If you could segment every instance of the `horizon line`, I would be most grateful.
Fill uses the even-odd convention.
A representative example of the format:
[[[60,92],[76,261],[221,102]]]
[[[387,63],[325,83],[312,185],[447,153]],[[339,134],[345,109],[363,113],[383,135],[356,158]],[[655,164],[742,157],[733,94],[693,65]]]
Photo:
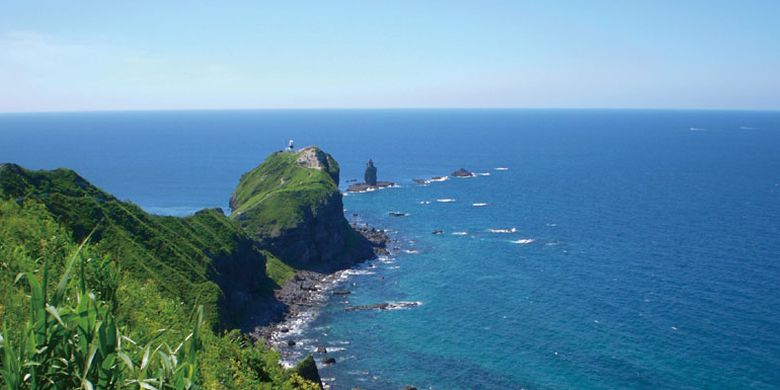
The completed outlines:
[[[0,111],[0,115],[39,114],[115,113],[154,112],[185,112],[208,111],[442,111],[455,110],[470,111],[511,110],[524,111],[720,111],[743,112],[780,112],[780,108],[693,108],[689,107],[677,108],[635,107],[459,107],[452,107],[270,107],[248,108],[161,108],[97,109],[38,110],[22,111]]]

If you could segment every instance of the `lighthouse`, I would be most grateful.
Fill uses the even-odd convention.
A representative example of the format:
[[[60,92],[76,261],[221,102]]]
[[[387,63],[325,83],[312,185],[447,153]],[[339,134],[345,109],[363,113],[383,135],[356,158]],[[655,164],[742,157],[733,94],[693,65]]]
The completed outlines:
[[[294,150],[294,140],[290,139],[288,142],[288,144],[285,150],[287,152],[293,152]]]

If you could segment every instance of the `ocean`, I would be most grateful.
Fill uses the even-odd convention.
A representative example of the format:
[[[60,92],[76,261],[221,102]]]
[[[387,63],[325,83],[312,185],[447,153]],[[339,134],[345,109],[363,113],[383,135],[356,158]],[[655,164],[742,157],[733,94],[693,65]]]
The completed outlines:
[[[14,162],[33,169],[72,168],[103,189],[157,214],[186,215],[206,206],[227,209],[228,199],[241,174],[293,139],[297,146],[318,145],[339,160],[343,189],[348,179],[361,179],[366,160],[374,159],[380,179],[399,183],[396,188],[345,196],[346,215],[389,231],[394,240],[392,256],[360,265],[338,288],[352,293],[333,297],[314,320],[293,332],[298,355],[324,345],[337,363],[319,369],[333,389],[397,389],[407,385],[436,389],[780,388],[780,184],[780,112],[611,110],[263,110],[0,114],[0,162]],[[384,302],[419,302],[419,306],[387,311],[344,311],[345,307]],[[461,167],[482,175],[419,186],[412,179],[446,175]],[[409,215],[392,217],[392,210]]]

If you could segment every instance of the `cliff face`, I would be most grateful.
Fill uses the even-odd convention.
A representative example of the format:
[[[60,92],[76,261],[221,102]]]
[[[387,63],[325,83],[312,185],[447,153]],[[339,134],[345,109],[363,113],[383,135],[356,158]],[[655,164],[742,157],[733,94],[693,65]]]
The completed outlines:
[[[372,244],[350,227],[343,214],[342,196],[338,188],[339,166],[330,155],[315,147],[309,147],[296,152],[279,152],[271,155],[259,166],[243,175],[231,199],[232,217],[243,228],[266,248],[286,263],[300,269],[328,271],[344,267],[373,256]]]

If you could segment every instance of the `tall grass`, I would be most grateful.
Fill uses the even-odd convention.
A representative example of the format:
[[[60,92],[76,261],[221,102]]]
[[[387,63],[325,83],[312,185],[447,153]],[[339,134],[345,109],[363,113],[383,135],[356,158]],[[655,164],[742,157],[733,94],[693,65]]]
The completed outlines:
[[[45,263],[40,280],[34,273],[20,273],[16,278],[17,284],[26,279],[29,289],[30,317],[18,339],[11,339],[5,321],[0,338],[0,380],[7,389],[109,389],[114,388],[161,389],[197,389],[198,375],[198,353],[201,348],[200,332],[203,321],[203,308],[198,307],[194,316],[193,331],[174,347],[156,339],[166,330],[162,329],[146,340],[133,340],[125,335],[125,329],[117,325],[112,309],[113,303],[98,299],[93,291],[88,290],[85,281],[85,269],[81,251],[89,237],[72,254],[59,281],[53,291],[49,291],[48,267]],[[104,283],[99,295],[104,298],[116,296],[116,283]],[[74,269],[78,265],[81,276],[75,294],[68,294]]]

